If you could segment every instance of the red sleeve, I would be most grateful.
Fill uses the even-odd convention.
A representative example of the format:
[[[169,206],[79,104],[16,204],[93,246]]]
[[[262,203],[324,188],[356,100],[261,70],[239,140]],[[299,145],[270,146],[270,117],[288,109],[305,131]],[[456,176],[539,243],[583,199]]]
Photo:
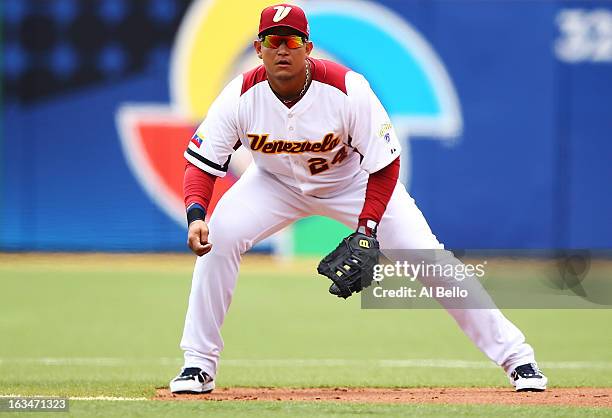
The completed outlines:
[[[216,177],[215,176],[200,169],[188,161],[185,170],[183,186],[185,207],[187,207],[193,203],[198,203],[206,210],[210,202]]]
[[[358,226],[366,226],[367,220],[373,220],[378,224],[382,218],[397,182],[399,176],[400,166],[400,158],[398,157],[389,165],[374,173],[370,174],[367,185],[364,205],[360,215]],[[370,232],[368,227],[366,231]]]

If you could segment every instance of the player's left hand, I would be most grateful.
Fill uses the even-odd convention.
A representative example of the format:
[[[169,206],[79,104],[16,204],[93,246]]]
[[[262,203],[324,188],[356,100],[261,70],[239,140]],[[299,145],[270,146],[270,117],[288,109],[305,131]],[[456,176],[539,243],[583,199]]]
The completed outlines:
[[[374,265],[378,263],[379,257],[379,244],[374,236],[369,236],[359,232],[355,232],[342,240],[338,247],[324,258],[320,261],[317,271],[330,279],[334,282],[329,289],[330,293],[345,299],[367,287],[372,283]]]

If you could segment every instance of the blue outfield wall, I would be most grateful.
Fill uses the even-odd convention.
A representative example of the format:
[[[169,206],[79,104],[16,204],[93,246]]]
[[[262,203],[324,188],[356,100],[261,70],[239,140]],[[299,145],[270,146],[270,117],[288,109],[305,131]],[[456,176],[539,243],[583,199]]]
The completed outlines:
[[[461,109],[462,131],[452,139],[413,134],[406,149],[410,153],[404,174],[410,178],[409,189],[437,236],[451,248],[612,248],[612,101],[612,37],[604,28],[612,26],[612,3],[605,1],[383,1],[376,3],[403,19],[427,41],[449,74]],[[125,11],[81,10],[78,1],[73,11],[51,6],[66,1],[7,1],[2,16],[3,77],[0,200],[0,250],[139,251],[184,251],[185,229],[160,209],[144,190],[128,166],[122,148],[114,115],[124,102],[169,104],[169,64],[174,37],[189,1],[128,1]],[[89,23],[98,12],[97,29],[127,28],[119,38],[107,37],[95,43],[96,48],[88,56],[86,42],[63,55],[61,47],[77,42],[80,18]],[[133,45],[129,41],[141,30],[130,18],[143,15],[139,7],[146,3],[156,7],[171,7],[173,21],[163,21],[164,15],[150,17],[155,27],[165,28]],[[47,29],[54,32],[50,40],[44,41],[23,33],[23,28],[36,24],[43,39]],[[358,34],[345,34],[348,48],[361,48]],[[395,65],[393,54],[378,62],[380,72]],[[130,55],[131,48],[146,48],[146,55]],[[372,84],[376,92],[386,86]]]

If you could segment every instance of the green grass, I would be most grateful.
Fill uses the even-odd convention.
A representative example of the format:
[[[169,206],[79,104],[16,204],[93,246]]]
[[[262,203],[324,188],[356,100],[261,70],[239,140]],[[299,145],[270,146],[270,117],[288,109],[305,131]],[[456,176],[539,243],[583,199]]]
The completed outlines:
[[[91,401],[70,401],[70,414],[82,417],[149,417],[153,416],[166,417],[199,417],[206,416],[225,417],[254,416],[277,417],[359,417],[379,416],[388,417],[408,416],[431,417],[473,417],[477,416],[490,417],[498,416],[509,417],[525,417],[534,416],[546,418],[582,417],[610,417],[610,409],[596,408],[547,407],[502,406],[490,405],[403,405],[331,403],[297,402],[242,402],[238,401],[226,402],[161,402],[141,401],[135,402]],[[7,414],[1,416],[29,417],[40,417],[41,413],[21,413]],[[70,415],[65,413],[55,413],[51,416],[60,417]]]
[[[163,263],[153,255],[134,263],[109,257],[107,261],[73,263],[65,257],[35,264],[31,258],[0,258],[0,394],[39,394],[73,396],[152,396],[156,387],[165,386],[181,365],[181,352],[178,347],[185,313],[193,260],[188,258]],[[329,296],[326,281],[316,276],[314,262],[305,267],[245,265],[223,333],[226,346],[216,386],[508,386],[502,370],[486,364],[486,360],[443,310],[360,310],[358,297],[345,301]],[[553,386],[612,386],[611,310],[512,310],[504,313],[525,332],[543,366],[549,363],[554,367],[544,368]],[[491,416],[502,410],[504,415],[528,415],[529,408],[470,406],[345,405],[300,403],[195,403],[74,401],[73,410],[82,415],[182,415],[204,410],[230,415],[250,413],[285,415],[357,415],[409,413],[423,415]],[[476,361],[476,369],[429,367],[381,367],[380,360],[438,359]],[[538,407],[538,415],[569,416],[578,410],[582,416],[599,416],[606,410]],[[558,366],[568,362],[600,362],[604,367],[570,368]],[[342,362],[316,365],[316,359],[334,359]]]
[[[384,416],[389,417],[408,416],[431,417],[466,417],[483,416],[524,417],[531,416],[556,418],[567,417],[610,417],[610,410],[595,408],[544,407],[524,407],[485,405],[396,405],[296,402],[179,402],[127,402],[73,401],[70,405],[70,413],[91,417],[123,417],[178,416],[182,417],[197,416],[235,417],[239,416],[298,417],[324,416],[329,417],[351,417]]]

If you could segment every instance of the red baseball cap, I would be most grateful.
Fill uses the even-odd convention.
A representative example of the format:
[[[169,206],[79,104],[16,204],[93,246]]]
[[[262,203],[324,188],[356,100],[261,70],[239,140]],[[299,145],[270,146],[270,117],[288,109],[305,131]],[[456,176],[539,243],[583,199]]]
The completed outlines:
[[[305,13],[300,7],[289,4],[279,4],[277,5],[269,6],[262,10],[259,27],[258,35],[271,28],[278,27],[289,27],[300,32],[308,37],[309,35],[309,25]]]

